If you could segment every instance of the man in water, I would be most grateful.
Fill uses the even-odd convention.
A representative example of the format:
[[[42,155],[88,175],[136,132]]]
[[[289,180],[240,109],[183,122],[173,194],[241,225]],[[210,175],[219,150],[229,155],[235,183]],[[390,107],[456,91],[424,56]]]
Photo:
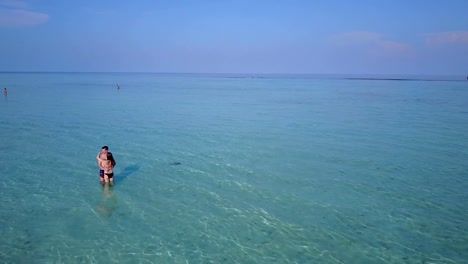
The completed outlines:
[[[103,146],[101,151],[102,152],[98,153],[97,157],[96,157],[98,161],[98,165],[100,168],[100,181],[103,182],[104,182],[104,168],[102,167],[101,166],[100,160],[105,160],[107,159],[108,147],[109,146]]]
[[[8,91],[7,93],[7,88],[4,88],[4,96],[8,96],[7,95]]]

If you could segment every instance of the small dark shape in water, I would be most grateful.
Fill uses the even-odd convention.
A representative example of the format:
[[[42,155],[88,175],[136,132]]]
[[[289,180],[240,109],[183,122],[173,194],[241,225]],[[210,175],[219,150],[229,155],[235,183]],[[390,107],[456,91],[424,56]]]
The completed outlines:
[[[170,163],[170,165],[177,166],[182,164],[179,162],[172,162],[174,163]]]

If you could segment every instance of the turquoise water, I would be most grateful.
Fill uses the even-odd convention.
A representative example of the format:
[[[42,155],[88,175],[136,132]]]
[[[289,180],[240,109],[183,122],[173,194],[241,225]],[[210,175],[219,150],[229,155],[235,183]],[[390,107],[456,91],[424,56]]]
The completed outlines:
[[[0,263],[468,263],[468,81],[415,81],[312,78],[233,78],[225,76],[145,74],[2,73],[0,83],[9,89],[8,97],[0,99]],[[100,185],[96,157],[102,145],[108,145],[116,160],[116,184],[112,187]]]

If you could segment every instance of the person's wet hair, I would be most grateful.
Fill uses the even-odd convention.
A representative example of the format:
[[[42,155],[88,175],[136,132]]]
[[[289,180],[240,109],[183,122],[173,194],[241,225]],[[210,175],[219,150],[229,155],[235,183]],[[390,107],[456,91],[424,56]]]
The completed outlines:
[[[108,150],[108,146],[103,146],[102,149],[104,149]]]
[[[106,156],[107,160],[111,160],[112,167],[113,166],[117,165],[116,164],[116,163],[111,152],[108,152]]]

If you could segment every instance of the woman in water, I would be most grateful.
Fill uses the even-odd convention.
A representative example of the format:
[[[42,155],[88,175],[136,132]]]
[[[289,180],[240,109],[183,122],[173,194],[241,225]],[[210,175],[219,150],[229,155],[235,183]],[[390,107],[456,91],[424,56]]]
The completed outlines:
[[[106,183],[109,182],[113,183],[114,180],[113,175],[114,177],[113,167],[114,167],[116,163],[112,155],[112,153],[108,152],[106,156],[107,159],[105,160],[100,159],[99,161],[100,163],[100,167],[104,169],[104,179]]]

